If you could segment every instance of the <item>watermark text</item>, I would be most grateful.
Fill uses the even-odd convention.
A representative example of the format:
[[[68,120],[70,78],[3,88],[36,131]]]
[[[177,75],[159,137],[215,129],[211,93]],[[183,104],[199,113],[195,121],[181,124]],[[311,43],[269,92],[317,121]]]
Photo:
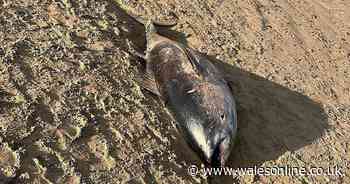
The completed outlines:
[[[215,168],[206,168],[204,167],[200,168],[195,165],[191,165],[188,169],[188,174],[192,176],[200,175],[207,176],[235,176],[250,175],[273,176],[277,175],[282,176],[318,176],[322,175],[335,176],[341,177],[345,175],[342,171],[342,168],[337,166],[325,168],[321,167],[295,167],[287,166],[265,167],[257,167],[257,166],[245,168],[235,168],[237,169],[227,167]]]

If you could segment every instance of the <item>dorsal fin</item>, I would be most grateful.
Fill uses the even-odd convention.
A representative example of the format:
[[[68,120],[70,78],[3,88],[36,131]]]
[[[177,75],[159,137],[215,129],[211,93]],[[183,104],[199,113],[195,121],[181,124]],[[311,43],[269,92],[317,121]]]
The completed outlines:
[[[154,77],[153,73],[147,68],[146,69],[140,77],[136,77],[136,81],[141,87],[154,94],[160,97],[161,95],[159,91],[155,80]]]

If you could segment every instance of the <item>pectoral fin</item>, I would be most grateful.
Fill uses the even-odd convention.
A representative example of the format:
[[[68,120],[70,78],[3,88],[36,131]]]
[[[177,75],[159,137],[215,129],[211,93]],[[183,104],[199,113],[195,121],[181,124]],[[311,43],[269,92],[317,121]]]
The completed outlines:
[[[210,60],[203,54],[190,48],[185,47],[184,49],[187,56],[193,67],[198,74],[199,76],[203,76],[207,79],[214,79],[221,75]]]
[[[200,75],[201,75],[202,72],[203,74],[204,69],[200,62],[200,57],[196,52],[189,48],[183,47],[185,48],[183,48],[193,68],[199,76]]]

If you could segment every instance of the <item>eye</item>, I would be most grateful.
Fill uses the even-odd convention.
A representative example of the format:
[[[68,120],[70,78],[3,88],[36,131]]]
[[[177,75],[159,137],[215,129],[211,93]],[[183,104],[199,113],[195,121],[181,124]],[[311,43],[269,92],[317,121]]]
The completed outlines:
[[[225,119],[225,114],[224,113],[220,115],[222,121],[223,120]]]

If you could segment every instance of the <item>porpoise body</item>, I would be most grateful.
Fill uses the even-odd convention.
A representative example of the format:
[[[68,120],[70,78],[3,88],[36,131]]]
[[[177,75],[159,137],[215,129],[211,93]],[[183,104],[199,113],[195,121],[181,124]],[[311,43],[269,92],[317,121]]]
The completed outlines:
[[[200,53],[182,44],[162,36],[157,33],[155,25],[150,21],[146,26],[146,33],[147,47],[145,59],[146,61],[146,69],[143,81],[143,86],[150,91],[159,96],[163,100],[165,105],[176,121],[182,135],[192,150],[197,153],[203,162],[207,165],[215,167],[219,167],[224,166],[232,150],[237,130],[237,120],[236,107],[234,99],[228,84],[214,65],[205,57]]]

